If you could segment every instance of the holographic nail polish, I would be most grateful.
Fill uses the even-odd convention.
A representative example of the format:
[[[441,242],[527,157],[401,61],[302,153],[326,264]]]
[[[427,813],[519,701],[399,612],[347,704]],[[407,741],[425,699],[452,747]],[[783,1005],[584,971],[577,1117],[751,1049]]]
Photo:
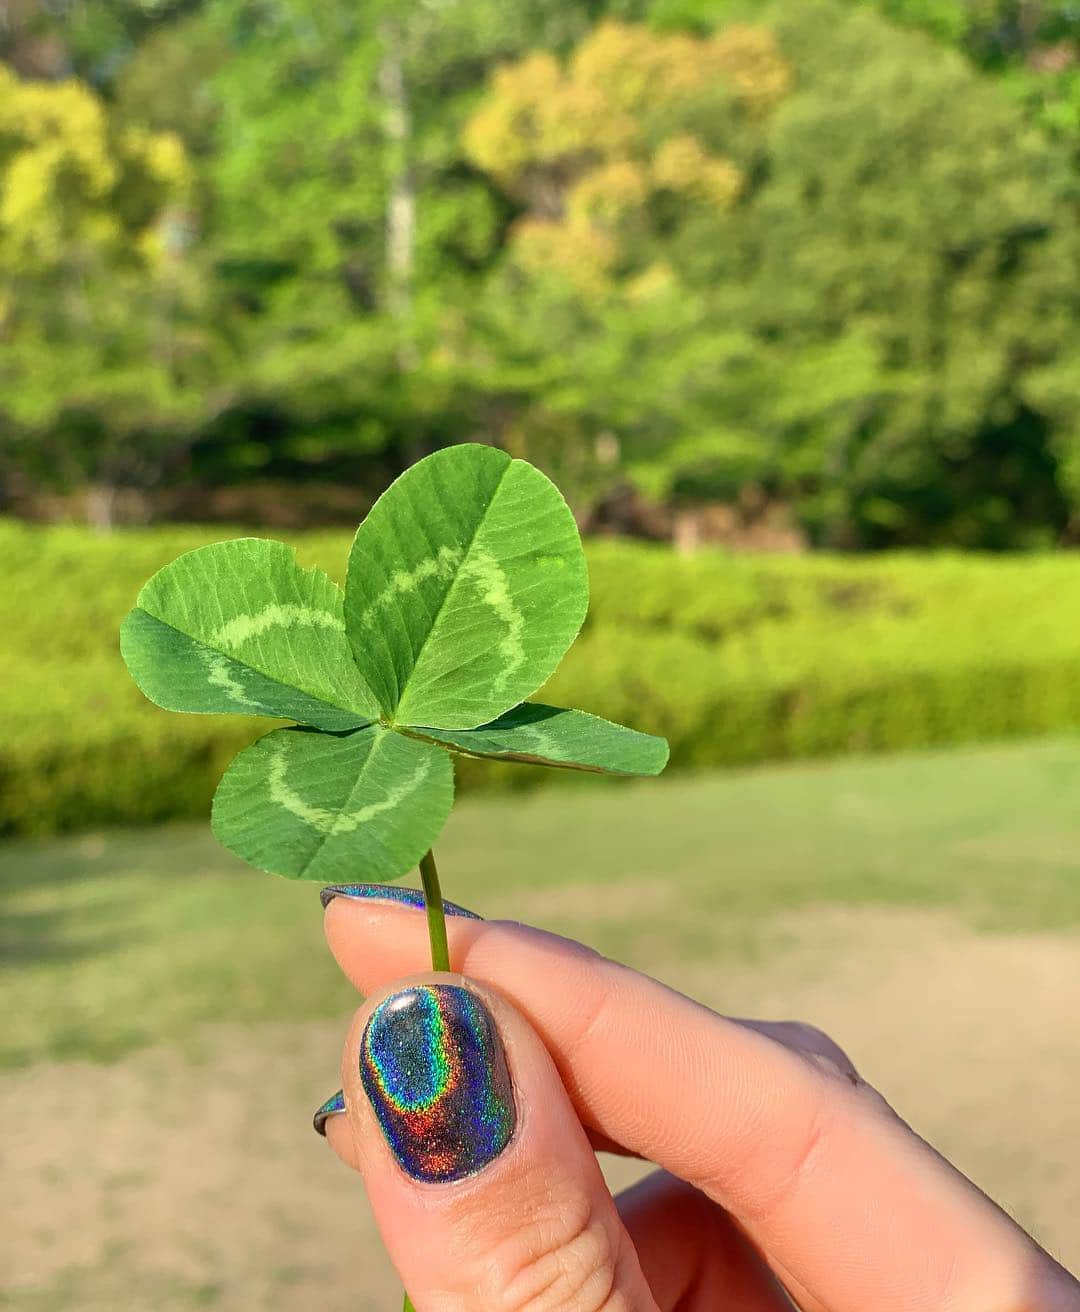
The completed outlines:
[[[350,884],[324,887],[319,894],[324,909],[336,896],[348,899],[392,902],[423,910],[425,905],[423,891],[392,885],[370,884]],[[444,915],[478,919],[483,919],[475,913],[450,901],[443,901]]]
[[[360,1066],[361,1080],[392,1151],[405,1173],[423,1182],[455,1181],[481,1170],[504,1150],[517,1124],[514,1097],[504,1050],[492,1017],[478,997],[462,986],[437,984],[411,987],[382,1001],[368,1020],[361,1043]]]
[[[315,1112],[313,1118],[313,1126],[317,1133],[326,1138],[326,1122],[332,1116],[345,1112],[345,1103],[343,1091],[339,1090],[322,1104]]]

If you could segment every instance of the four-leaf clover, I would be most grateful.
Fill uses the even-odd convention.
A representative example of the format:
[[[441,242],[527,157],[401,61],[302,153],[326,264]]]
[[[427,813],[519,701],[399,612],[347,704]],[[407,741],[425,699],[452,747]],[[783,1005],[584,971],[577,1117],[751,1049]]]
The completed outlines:
[[[469,444],[444,449],[413,466],[383,494],[359,528],[350,553],[344,593],[321,570],[302,570],[285,544],[251,537],[215,544],[186,553],[151,577],[121,628],[122,656],[143,693],[159,706],[176,711],[265,715],[295,721],[295,727],[275,729],[238,755],[222,778],[214,800],[212,827],[222,844],[256,866],[284,876],[334,883],[358,877],[383,882],[401,877],[432,845],[453,806],[452,753],[627,775],[657,775],[667,762],[667,742],[583,713],[523,701],[549,678],[581,627],[588,605],[587,567],[574,518],[555,486],[534,467],[495,448]]]

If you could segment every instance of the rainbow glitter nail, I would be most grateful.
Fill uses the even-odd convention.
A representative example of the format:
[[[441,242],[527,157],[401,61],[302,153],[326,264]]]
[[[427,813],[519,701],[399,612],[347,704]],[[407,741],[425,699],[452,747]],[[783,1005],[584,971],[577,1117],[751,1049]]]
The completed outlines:
[[[317,1133],[326,1137],[326,1122],[333,1115],[344,1113],[345,1109],[345,1103],[343,1091],[339,1090],[322,1104],[315,1112],[313,1118],[313,1126]]]
[[[503,1048],[489,1011],[473,993],[460,986],[438,984],[411,987],[382,1001],[368,1020],[361,1043],[360,1066],[362,1082],[386,1138],[399,1164],[413,1178],[427,1182],[455,1181],[480,1170],[501,1153],[511,1137],[516,1121],[513,1091]]]
[[[324,887],[320,893],[320,899],[324,908],[337,896],[348,899],[392,902],[423,910],[425,904],[423,891],[392,885],[370,884],[349,884]],[[475,913],[450,901],[443,901],[444,915],[464,917],[478,920],[483,918]]]

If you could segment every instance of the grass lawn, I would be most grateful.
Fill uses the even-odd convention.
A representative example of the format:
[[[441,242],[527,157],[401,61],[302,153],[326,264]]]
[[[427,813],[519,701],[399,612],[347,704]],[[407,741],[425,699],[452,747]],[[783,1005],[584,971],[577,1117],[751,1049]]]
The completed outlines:
[[[592,780],[536,796],[469,798],[457,810],[438,849],[447,895],[487,915],[534,919],[586,939],[606,951],[646,966],[660,943],[663,956],[750,958],[769,942],[775,915],[805,906],[876,904],[955,908],[970,924],[993,931],[1053,928],[1080,924],[1080,741],[1061,740],[883,759],[856,759],[615,786]],[[351,998],[322,944],[318,890],[248,871],[216,846],[205,825],[101,835],[0,849],[4,1027],[0,1063],[11,1068],[46,1058],[110,1060],[150,1043],[196,1044],[202,1022],[300,1021],[342,1015]]]
[[[944,753],[783,767],[619,786],[592,780],[537,795],[466,798],[439,846],[447,894],[490,916],[515,916],[568,932],[629,961],[723,1012],[809,1019],[834,1035],[901,1113],[1071,1267],[1080,1269],[1080,1102],[1080,1034],[1074,1025],[1080,989],[1080,740],[1056,741]],[[357,1002],[324,949],[317,891],[240,868],[199,825],[0,847],[3,1017],[0,1118],[17,1129],[5,1149],[8,1216],[0,1305],[16,1312],[199,1312],[381,1312],[400,1303],[400,1290],[355,1181],[310,1130],[311,1111],[336,1085],[345,1020]],[[645,1169],[638,1163],[607,1164],[615,1188]]]

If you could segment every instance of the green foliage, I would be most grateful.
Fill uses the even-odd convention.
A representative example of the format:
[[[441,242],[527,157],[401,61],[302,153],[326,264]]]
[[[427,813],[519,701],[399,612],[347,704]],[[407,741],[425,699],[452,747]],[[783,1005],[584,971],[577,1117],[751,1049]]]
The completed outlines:
[[[872,4],[894,20],[922,28],[962,49],[978,65],[1001,76],[1004,87],[1023,104],[1035,121],[1070,144],[1074,151],[1080,151],[1080,58],[1076,44],[1080,31],[1080,15],[1073,0],[858,0]]]
[[[1073,0],[845,0],[881,14],[891,22],[925,31],[937,40],[960,50],[976,67],[1000,79],[1002,88],[1022,105],[1030,119],[1053,135],[1061,138],[1075,152],[1080,151],[1080,55],[1076,44],[1080,33],[1080,15]],[[662,29],[687,28],[703,32],[748,14],[757,19],[763,9],[775,7],[776,0],[654,0],[649,10],[652,21]]]
[[[209,77],[193,68],[191,94],[211,103],[212,128],[203,173],[208,198],[205,248],[216,267],[238,353],[227,367],[228,401],[194,460],[211,477],[249,478],[253,472],[295,477],[345,467],[364,471],[381,458],[397,469],[419,454],[477,431],[456,403],[456,387],[441,361],[447,324],[498,246],[500,215],[492,191],[465,164],[458,134],[484,73],[536,41],[557,40],[581,30],[583,18],[554,0],[452,0],[438,5],[350,4],[343,0],[291,0],[257,12],[247,0],[206,0],[182,40],[219,51]],[[146,63],[166,63],[167,51],[148,51]],[[161,81],[143,66],[141,80]]]
[[[779,459],[788,479],[801,487],[806,516],[819,538],[840,544],[943,541],[972,546],[1029,545],[1033,523],[1060,530],[1068,516],[1049,438],[1050,413],[1040,394],[1045,371],[1060,367],[1075,342],[1077,307],[1072,269],[1080,256],[1071,179],[1064,160],[1025,125],[1019,112],[954,58],[893,32],[864,12],[833,28],[824,11],[807,4],[793,19],[779,9],[775,24],[781,43],[804,69],[803,92],[780,111],[771,148],[773,179],[748,209],[745,254],[756,270],[734,301],[740,315],[795,345],[861,339],[877,363],[856,395],[840,390],[823,423],[783,423]]]
[[[673,766],[688,768],[1056,732],[1080,728],[1080,570],[1070,555],[1009,558],[900,554],[880,558],[744,557],[706,551],[690,557],[639,545],[598,542],[588,546],[592,601],[584,631],[540,697],[576,706],[670,739]],[[113,635],[145,578],[180,553],[204,545],[211,534],[199,529],[127,530],[105,538],[72,528],[39,529],[0,520],[0,552],[10,572],[0,604],[0,625],[7,636],[0,655],[0,709],[6,729],[0,749],[0,832],[10,835],[205,816],[216,783],[232,756],[268,726],[242,716],[166,716],[148,705],[122,669]],[[458,788],[532,786],[568,775],[457,757]],[[293,538],[300,564],[341,571],[349,543],[343,534],[305,534]],[[588,763],[587,740],[574,759]]]
[[[547,264],[537,274],[536,227],[553,194],[572,225],[581,181],[538,130],[525,177],[535,188],[527,222],[513,228],[524,273],[490,280],[482,347],[490,372],[479,384],[517,388],[503,441],[540,451],[552,433],[564,448],[620,452],[621,468],[650,494],[685,500],[731,499],[749,483],[792,505],[813,541],[841,547],[937,542],[996,548],[1052,542],[1070,518],[1071,417],[1079,407],[1076,189],[1067,159],[1027,125],[1018,107],[954,55],[859,8],[815,0],[760,9],[760,17],[793,75],[767,113],[706,112],[710,146],[739,164],[741,188],[737,204],[658,210],[647,189],[620,192],[623,208],[587,210],[584,237],[544,248]],[[500,74],[473,122],[476,136],[501,107],[520,114],[529,79],[544,81],[526,61],[512,87]],[[566,130],[566,149],[589,161],[612,151],[606,115],[595,129],[575,117]],[[707,64],[712,42],[743,29],[723,26],[715,38],[636,37],[623,43],[652,52],[673,41],[695,69]],[[766,47],[743,38],[737,48],[755,76],[769,69]],[[573,56],[592,66],[599,32]],[[507,171],[491,157],[496,181]]]
[[[602,547],[591,554],[595,614],[606,617],[602,627],[588,627],[574,654],[579,660],[559,673],[547,691],[562,698],[572,677],[576,698],[616,718],[630,703],[639,708],[639,723],[670,738],[674,764],[687,766],[893,749],[1048,732],[1080,726],[1080,648],[1070,616],[1080,600],[1080,575],[1072,561],[1050,557],[999,561],[951,555],[848,561],[829,557],[788,560],[729,558],[708,554],[682,562],[659,550],[637,552],[632,589],[619,580],[620,550]],[[679,670],[677,683],[665,675]]]
[[[192,171],[180,137],[123,121],[88,88],[76,81],[40,82],[20,78],[0,63],[0,335],[5,353],[0,375],[0,467],[16,467],[41,486],[64,489],[90,484],[153,483],[175,452],[191,444],[186,432],[206,415],[199,395],[213,351],[207,326],[197,321],[205,297],[197,269],[183,258],[188,239]]]
[[[585,561],[576,524],[556,488],[538,470],[493,448],[467,444],[434,454],[407,471],[378,501],[355,535],[343,594],[321,570],[302,571],[286,545],[251,538],[213,544],[182,555],[150,578],[121,629],[121,652],[136,683],[160,706],[185,711],[258,714],[295,719],[305,727],[273,731],[239,756],[223,777],[214,799],[213,828],[223,845],[270,872],[327,882],[362,867],[374,880],[399,878],[431,847],[452,806],[453,776],[447,751],[515,760],[532,740],[561,764],[604,771],[603,747],[611,743],[614,773],[659,773],[667,759],[666,743],[639,746],[645,736],[543,707],[523,720],[499,721],[551,674],[581,627],[588,601]],[[586,760],[573,759],[580,744]]]
[[[130,511],[165,483],[305,479],[357,486],[362,504],[423,453],[484,433],[555,475],[581,515],[629,482],[654,501],[784,502],[812,541],[843,548],[903,544],[1038,548],[1080,529],[1080,333],[1076,15],[1071,0],[594,0],[451,0],[435,5],[303,0],[171,0],[47,6],[28,0],[4,34],[0,70],[0,495],[22,502],[89,486],[93,516],[107,523],[119,488]],[[87,81],[32,81],[39,39]]]

